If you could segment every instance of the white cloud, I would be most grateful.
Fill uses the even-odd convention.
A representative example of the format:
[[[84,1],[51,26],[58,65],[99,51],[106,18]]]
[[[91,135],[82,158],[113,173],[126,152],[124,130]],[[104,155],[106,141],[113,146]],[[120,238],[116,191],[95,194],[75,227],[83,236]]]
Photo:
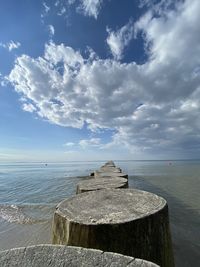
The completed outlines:
[[[0,46],[10,51],[15,50],[13,49],[17,49],[21,46],[20,42],[14,42],[12,39],[10,42],[3,44],[5,43],[0,43]]]
[[[28,103],[24,103],[23,106],[23,110],[31,113],[37,110],[36,109],[31,103],[26,104]]]
[[[101,145],[101,139],[99,138],[93,138],[89,139],[84,139],[80,140],[79,144],[82,148],[86,149],[84,148],[93,147],[100,147]]]
[[[85,16],[95,17],[93,18],[97,19],[99,13],[103,2],[103,0],[80,0],[80,5],[79,3],[78,11],[82,12]]]
[[[158,0],[160,1],[154,0],[140,0],[139,3],[140,3],[139,7],[142,8],[146,6],[146,7],[151,9],[151,11],[156,13],[158,15],[165,15],[166,12],[174,7],[179,3],[185,1],[183,0]]]
[[[106,41],[111,51],[111,52],[115,59],[120,60],[123,56],[123,52],[125,48],[130,42],[134,35],[134,25],[132,21],[130,20],[128,23],[118,30],[116,32],[112,31],[108,28],[107,27],[108,36]]]
[[[48,25],[48,29],[49,31],[50,37],[53,37],[55,33],[55,29],[53,25]]]
[[[44,10],[41,16],[43,22],[44,17],[48,15],[48,13],[49,15],[51,10],[55,10],[57,15],[65,17],[65,19],[69,19],[71,11],[71,9],[75,9],[75,11],[85,16],[94,17],[96,20],[98,16],[103,4],[103,0],[57,0],[52,7],[51,5],[48,6],[45,1],[43,4]]]
[[[6,86],[9,82],[8,83],[7,79],[5,79],[3,75],[2,75],[0,71],[0,86],[2,87],[6,87]]]
[[[68,18],[69,12],[69,10],[71,7],[76,1],[77,0],[57,0],[54,5],[53,9],[56,10],[56,14],[59,16],[64,16],[62,17]]]
[[[8,50],[11,51],[14,49],[18,49],[21,45],[19,42],[15,42],[11,41],[11,42],[7,44]]]
[[[61,16],[66,14],[67,10],[65,6],[64,8],[63,5],[58,12],[57,15]]]
[[[43,8],[43,10],[41,14],[41,22],[44,23],[44,18],[50,14],[51,9],[50,5],[49,7],[46,2],[42,2]]]
[[[43,2],[44,12],[45,14],[49,13],[50,9],[50,7],[45,3],[47,2]]]
[[[200,152],[199,142],[200,134],[200,103],[196,100],[200,99],[200,58],[196,55],[200,55],[200,29],[199,24],[200,0],[187,0],[182,4],[178,4],[176,11],[166,11],[163,16],[153,17],[151,13],[141,18],[135,26],[137,31],[142,31],[144,36],[149,55],[148,61],[142,65],[138,65],[134,62],[130,63],[122,63],[109,59],[102,60],[95,57],[83,58],[80,52],[68,47],[51,43],[46,45],[43,57],[34,58],[24,55],[16,59],[15,65],[8,78],[12,83],[18,93],[22,94],[28,103],[29,99],[36,109],[39,116],[47,119],[52,123],[60,125],[82,128],[85,123],[93,130],[106,128],[114,130],[113,141],[107,147],[125,147],[134,153],[164,150],[175,154],[185,149],[189,152],[194,148],[196,153]],[[80,145],[84,146],[91,145],[101,148],[100,140],[81,140]]]
[[[64,144],[64,146],[69,147],[71,147],[75,145],[76,144],[72,142],[68,142]]]

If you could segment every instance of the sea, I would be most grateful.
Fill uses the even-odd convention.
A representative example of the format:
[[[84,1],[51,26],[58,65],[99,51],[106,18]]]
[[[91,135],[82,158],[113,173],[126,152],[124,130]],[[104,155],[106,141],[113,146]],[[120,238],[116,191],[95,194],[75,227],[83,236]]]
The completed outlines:
[[[51,226],[53,213],[57,204],[66,198],[75,194],[77,182],[81,181],[93,171],[97,169],[105,163],[104,161],[84,161],[80,162],[40,163],[12,163],[0,163],[0,250],[43,243],[51,243]],[[200,160],[181,161],[115,161],[116,165],[122,168],[123,171],[129,175],[129,187],[148,191],[164,197],[167,201],[169,206],[170,222],[176,266],[179,267],[196,267],[200,266]]]

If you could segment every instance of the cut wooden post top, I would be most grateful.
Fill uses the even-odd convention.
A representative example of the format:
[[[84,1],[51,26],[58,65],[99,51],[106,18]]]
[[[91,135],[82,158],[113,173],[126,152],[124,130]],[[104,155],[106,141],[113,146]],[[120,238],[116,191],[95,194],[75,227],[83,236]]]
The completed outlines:
[[[100,171],[96,171],[94,172],[94,176],[95,178],[106,177],[119,177],[128,178],[128,175],[124,173],[120,172],[109,172],[105,171],[107,172],[103,171],[104,172]]]
[[[115,166],[115,165],[113,161],[111,160],[107,162],[103,165],[106,166],[116,167]]]
[[[100,250],[82,248],[78,247],[67,246],[53,245],[39,245],[35,246],[31,246],[22,248],[18,248],[4,251],[0,252],[0,267],[12,267],[16,266],[25,267],[50,267],[61,266],[78,267],[83,266],[92,267],[97,266],[101,267],[106,266],[137,267],[137,266],[148,267],[159,267],[159,266],[151,262],[115,253],[109,252],[104,252]]]
[[[79,182],[77,186],[77,193],[80,193],[90,191],[106,189],[111,189],[124,188],[128,187],[128,180],[124,178],[120,177],[114,177],[109,179],[105,178],[102,178],[90,179]]]
[[[115,224],[122,223],[135,220],[140,219],[157,212],[164,208],[167,204],[163,198],[151,193],[144,191],[132,189],[108,189],[102,190],[88,192],[79,194],[61,202],[56,209],[56,213],[57,213],[71,221],[76,222],[82,224]]]
[[[119,167],[113,167],[101,166],[103,167],[99,167],[101,168],[97,171],[102,172],[119,172],[120,174],[121,170]]]

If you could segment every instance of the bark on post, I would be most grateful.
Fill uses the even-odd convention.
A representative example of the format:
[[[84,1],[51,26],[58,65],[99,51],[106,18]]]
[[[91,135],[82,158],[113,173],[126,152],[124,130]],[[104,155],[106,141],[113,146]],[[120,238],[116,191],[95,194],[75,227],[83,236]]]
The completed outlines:
[[[64,201],[59,204],[54,214],[53,225],[53,243],[92,248],[115,252],[147,260],[154,262],[163,267],[173,267],[174,265],[172,246],[169,226],[168,209],[166,201],[162,198],[154,194],[148,192],[132,189],[107,189],[79,194]]]

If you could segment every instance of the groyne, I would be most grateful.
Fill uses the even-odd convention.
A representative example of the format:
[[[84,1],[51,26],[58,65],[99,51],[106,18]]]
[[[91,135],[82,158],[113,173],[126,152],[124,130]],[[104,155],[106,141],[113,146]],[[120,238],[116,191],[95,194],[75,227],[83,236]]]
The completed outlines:
[[[121,168],[115,166],[114,161],[109,161],[98,170],[94,171],[88,180],[77,186],[77,192],[78,194],[61,202],[56,208],[54,215],[52,229],[52,240],[53,244],[58,244],[84,247],[119,253],[153,262],[163,267],[174,267],[174,262],[169,223],[169,219],[167,202],[163,198],[151,193],[134,189],[128,189],[128,182],[126,185],[127,190],[117,186],[118,179],[123,179],[128,181],[128,175],[122,172]]]
[[[161,197],[149,192],[128,188],[128,174],[124,173],[120,167],[115,166],[114,161],[109,161],[98,169],[89,174],[88,178],[77,184],[76,195],[66,199],[57,205],[54,213],[52,225],[52,244],[45,244],[20,248],[16,248],[0,252],[0,267],[28,266],[40,267],[67,266],[74,267],[85,266],[89,267],[96,266],[148,267],[174,267],[174,263],[170,231],[169,222],[168,208],[166,200]]]

